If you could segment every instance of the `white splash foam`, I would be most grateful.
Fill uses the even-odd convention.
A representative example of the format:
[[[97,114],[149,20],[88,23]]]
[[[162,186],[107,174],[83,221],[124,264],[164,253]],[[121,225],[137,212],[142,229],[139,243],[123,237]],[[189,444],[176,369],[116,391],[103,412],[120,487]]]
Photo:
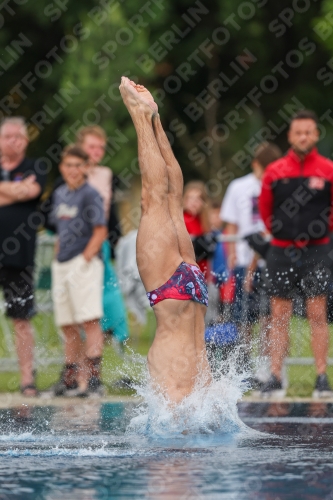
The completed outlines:
[[[232,434],[241,431],[245,432],[249,429],[239,418],[237,408],[237,401],[241,399],[243,392],[248,389],[245,382],[246,373],[240,373],[235,369],[237,353],[229,360],[227,374],[222,375],[222,367],[214,373],[214,380],[210,385],[206,386],[199,380],[193,392],[177,405],[171,405],[162,393],[158,394],[153,390],[147,373],[144,383],[135,386],[137,393],[144,399],[144,403],[136,409],[137,414],[131,421],[127,429],[127,435],[133,434],[159,438],[169,438],[193,435]],[[224,373],[227,367],[223,366]]]
[[[0,435],[0,440],[1,442],[5,442],[10,441],[8,442],[15,441],[34,441],[36,440],[36,436],[34,435],[32,431],[30,432],[26,432],[18,434],[16,434],[13,432],[11,432],[5,435]]]
[[[134,452],[129,451],[117,450],[111,450],[105,449],[103,446],[99,448],[93,448],[91,447],[74,449],[72,448],[63,448],[55,447],[48,449],[22,449],[16,448],[0,452],[0,456],[5,456],[16,457],[25,456],[38,457],[42,456],[47,457],[113,457],[124,457],[133,456]]]

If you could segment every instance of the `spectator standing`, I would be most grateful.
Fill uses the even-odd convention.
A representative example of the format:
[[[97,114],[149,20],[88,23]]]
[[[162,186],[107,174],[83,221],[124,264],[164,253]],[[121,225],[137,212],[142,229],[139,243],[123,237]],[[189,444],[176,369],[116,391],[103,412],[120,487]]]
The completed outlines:
[[[194,248],[196,260],[202,272],[206,275],[207,273],[207,262],[205,244],[201,237],[210,231],[208,216],[208,203],[206,191],[204,182],[198,181],[191,181],[185,185],[183,196],[183,205],[185,226],[194,244]]]
[[[107,139],[106,134],[102,128],[96,125],[80,128],[77,134],[76,144],[86,152],[89,158],[89,163],[87,180],[91,186],[95,188],[100,194],[103,200],[103,204],[106,216],[108,217],[110,211],[112,192],[112,172],[110,168],[99,165],[105,154],[106,143]]]
[[[41,220],[38,210],[38,202],[46,182],[46,166],[42,161],[26,158],[26,149],[29,143],[27,129],[23,118],[5,118],[0,127],[0,146],[1,154],[0,177],[0,284],[3,288],[6,305],[6,313],[13,320],[17,353],[21,376],[21,391],[24,396],[37,396],[37,391],[34,378],[33,361],[33,352],[34,348],[33,329],[30,322],[35,313],[33,276],[36,239],[36,232]]]
[[[119,220],[115,203],[113,197],[114,186],[116,179],[113,175],[112,170],[108,167],[100,165],[104,157],[107,143],[107,137],[105,131],[100,127],[96,125],[82,127],[77,134],[77,145],[81,147],[89,156],[89,167],[87,179],[90,185],[96,189],[102,197],[108,228],[108,238],[111,246],[112,254],[114,256],[114,248],[121,234]]]
[[[220,202],[216,201],[211,201],[208,212],[208,218],[210,230],[212,231],[220,234],[222,230],[222,223],[220,217]]]
[[[121,234],[119,221],[116,206],[113,199],[113,193],[115,182],[112,171],[109,167],[99,165],[105,154],[107,139],[105,131],[100,127],[96,125],[80,128],[77,134],[76,140],[77,146],[83,150],[88,156],[88,164],[86,167],[86,175],[87,181],[93,188],[97,190],[102,198],[107,227],[108,227],[108,238],[111,249],[111,256],[114,256],[115,246]],[[65,377],[69,383],[64,383],[64,373],[62,373],[60,380],[53,388],[55,395],[60,396],[67,392],[75,393],[77,390],[77,379],[79,371],[84,364],[86,346],[84,338],[76,338],[75,346],[76,352],[76,363],[72,366],[71,376]],[[47,223],[44,226],[54,232],[56,230],[52,223],[52,217],[49,215],[54,203],[54,193],[56,189],[64,183],[64,179],[60,176],[55,184],[55,187],[49,198],[44,204],[44,212]]]
[[[225,224],[225,234],[240,237],[238,242],[230,242],[227,246],[229,271],[233,273],[235,280],[235,298],[233,306],[233,319],[238,326],[242,336],[242,340],[245,345],[244,360],[244,368],[249,369],[250,365],[250,345],[253,323],[258,320],[259,310],[259,304],[255,302],[253,294],[249,293],[250,289],[249,282],[249,272],[253,272],[256,267],[256,257],[244,237],[254,233],[263,232],[265,228],[259,213],[258,202],[261,189],[262,176],[268,164],[281,157],[282,153],[278,147],[272,143],[264,142],[257,147],[251,164],[253,172],[231,182],[227,190],[221,207],[220,218]]]
[[[62,327],[65,339],[65,355],[66,363],[59,381],[55,388],[55,395],[75,393],[80,396],[86,396],[92,393],[99,394],[103,392],[100,376],[100,367],[104,340],[99,321],[103,314],[102,305],[103,266],[99,254],[101,246],[107,235],[103,202],[98,192],[86,182],[89,165],[88,155],[78,146],[70,146],[64,150],[59,168],[65,183],[54,191],[51,221],[55,225],[58,238],[57,254],[52,266],[52,291],[56,324]],[[77,374],[78,364],[81,353],[80,325],[84,329],[86,336],[84,369]]]
[[[81,128],[78,132],[76,144],[87,153],[89,160],[89,165],[87,169],[87,180],[102,196],[108,230],[108,238],[111,248],[111,255],[114,256],[114,250],[121,233],[119,219],[116,206],[113,195],[117,180],[109,167],[98,165],[104,158],[107,141],[107,137],[105,131],[99,126],[94,125]],[[54,228],[51,223],[49,216],[53,203],[53,194],[55,190],[65,182],[60,175],[54,184],[53,190],[41,206],[45,219],[45,228],[54,232]]]
[[[262,395],[281,394],[282,389],[281,378],[282,364],[288,348],[289,324],[292,311],[292,298],[297,290],[306,298],[306,309],[312,336],[312,347],[315,359],[317,374],[314,396],[318,397],[332,394],[326,373],[329,337],[327,321],[327,295],[331,260],[328,255],[329,251],[329,233],[333,228],[332,206],[333,202],[333,163],[319,154],[315,146],[319,138],[316,114],[311,111],[300,110],[291,121],[288,133],[288,140],[291,147],[284,157],[272,163],[265,171],[260,199],[260,210],[263,221],[273,237],[267,257],[267,285],[271,300],[271,328],[270,337],[271,377],[262,389]]]

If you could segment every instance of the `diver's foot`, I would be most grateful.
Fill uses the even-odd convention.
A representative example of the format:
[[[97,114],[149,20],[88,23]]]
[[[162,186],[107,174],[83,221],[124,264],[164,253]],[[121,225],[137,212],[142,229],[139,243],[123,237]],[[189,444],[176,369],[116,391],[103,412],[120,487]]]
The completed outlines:
[[[144,86],[139,84],[135,84],[135,82],[131,81],[131,83],[140,95],[140,99],[144,101],[150,106],[154,113],[158,113],[158,107],[156,102],[155,102],[153,97],[151,93]]]
[[[158,112],[158,107],[153,98],[151,94],[144,86],[136,84],[127,77],[122,76],[121,83],[119,87],[124,103],[131,115],[138,113],[143,113],[148,115],[151,117]]]

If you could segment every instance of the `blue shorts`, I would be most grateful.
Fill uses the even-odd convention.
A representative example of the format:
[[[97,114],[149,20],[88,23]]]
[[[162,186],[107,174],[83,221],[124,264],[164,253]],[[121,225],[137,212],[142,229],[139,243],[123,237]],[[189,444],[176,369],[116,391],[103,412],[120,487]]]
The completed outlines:
[[[262,282],[261,275],[263,271],[259,268],[256,269],[254,278],[253,279],[253,290],[249,293],[245,292],[243,287],[247,269],[245,267],[235,266],[234,273],[236,283],[235,292],[235,298],[232,307],[232,318],[235,323],[245,323],[252,324],[258,321],[260,317],[268,316],[270,314],[269,305],[269,299],[265,290],[262,286]]]

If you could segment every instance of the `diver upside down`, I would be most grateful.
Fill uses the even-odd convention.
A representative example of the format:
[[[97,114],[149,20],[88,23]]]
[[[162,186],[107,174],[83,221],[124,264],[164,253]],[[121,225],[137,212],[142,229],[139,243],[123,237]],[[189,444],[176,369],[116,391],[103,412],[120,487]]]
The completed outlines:
[[[138,156],[142,182],[141,209],[141,217],[137,239],[137,262],[140,275],[156,317],[157,325],[155,337],[148,354],[148,367],[153,386],[157,391],[161,391],[171,403],[178,403],[192,393],[197,383],[210,384],[211,374],[205,348],[204,335],[205,326],[204,321],[208,299],[207,287],[205,279],[197,265],[191,240],[184,223],[182,202],[183,190],[183,175],[161,124],[157,105],[149,91],[145,87],[136,84],[123,76],[119,88],[125,105],[131,115],[138,139]]]

